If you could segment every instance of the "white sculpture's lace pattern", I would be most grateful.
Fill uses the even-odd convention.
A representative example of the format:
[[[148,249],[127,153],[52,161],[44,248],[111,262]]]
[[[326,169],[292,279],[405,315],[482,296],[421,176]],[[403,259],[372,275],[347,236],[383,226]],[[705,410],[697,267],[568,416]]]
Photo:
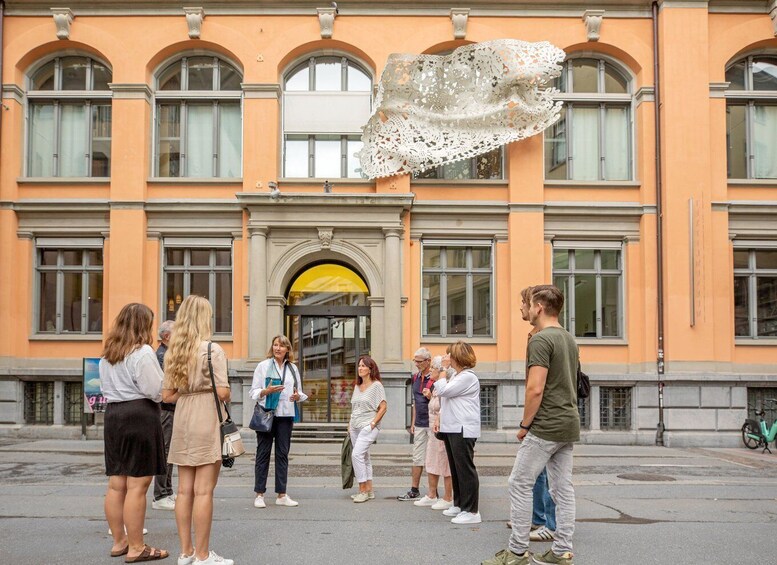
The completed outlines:
[[[463,46],[444,56],[391,54],[382,75],[373,113],[362,134],[363,147],[359,154],[363,173],[371,179],[405,173],[418,173],[445,164],[487,153],[507,143],[538,134],[558,120],[561,104],[552,100],[556,91],[548,83],[560,74],[565,53],[548,42],[533,43],[506,39]]]

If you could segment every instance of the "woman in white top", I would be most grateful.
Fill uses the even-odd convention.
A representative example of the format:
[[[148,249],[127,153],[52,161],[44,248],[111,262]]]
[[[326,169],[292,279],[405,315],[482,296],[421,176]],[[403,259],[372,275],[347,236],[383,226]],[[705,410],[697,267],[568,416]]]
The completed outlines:
[[[112,557],[126,555],[126,563],[164,559],[170,553],[145,545],[143,535],[147,491],[154,476],[165,473],[166,467],[160,407],[163,374],[151,345],[153,341],[153,312],[144,304],[130,303],[121,309],[106,339],[99,366],[102,393],[107,402],[104,433],[106,474],[110,478],[103,508],[113,537]]]
[[[372,467],[369,455],[369,447],[376,439],[380,430],[380,423],[387,409],[387,404],[378,366],[374,360],[367,356],[362,356],[359,360],[357,367],[357,382],[351,398],[352,412],[348,430],[351,437],[352,447],[352,463],[355,477],[359,485],[359,492],[351,497],[355,503],[362,503],[374,498],[372,482]]]
[[[474,461],[474,448],[476,440],[480,437],[480,384],[478,378],[472,370],[476,363],[476,356],[471,346],[463,341],[459,341],[449,347],[451,366],[457,374],[449,380],[444,372],[439,373],[433,389],[441,400],[440,416],[433,426],[433,432],[442,432],[448,457],[453,483],[454,506],[443,512],[446,516],[451,516],[454,524],[474,524],[482,522],[478,509],[479,491],[479,480]]]
[[[266,359],[258,364],[254,372],[252,384],[249,395],[263,407],[267,407],[268,396],[274,395],[273,402],[277,399],[277,406],[274,410],[272,430],[267,433],[257,431],[257,449],[255,461],[255,496],[254,507],[265,508],[264,496],[269,468],[270,454],[274,441],[275,445],[275,479],[276,505],[294,507],[299,505],[287,495],[288,457],[294,420],[298,416],[296,403],[305,401],[308,397],[302,390],[298,370],[294,363],[289,339],[283,335],[273,337]],[[274,386],[270,384],[273,379],[280,380],[280,384]]]

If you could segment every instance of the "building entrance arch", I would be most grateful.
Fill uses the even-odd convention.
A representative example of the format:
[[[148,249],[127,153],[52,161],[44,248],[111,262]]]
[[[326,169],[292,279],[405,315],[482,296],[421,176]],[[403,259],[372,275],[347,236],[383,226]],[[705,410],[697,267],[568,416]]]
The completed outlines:
[[[350,397],[356,378],[356,365],[360,356],[370,353],[370,308],[367,301],[369,290],[361,275],[342,264],[327,262],[309,266],[294,278],[287,292],[285,309],[286,333],[291,338],[293,353],[298,360],[304,392],[310,397],[301,405],[301,419],[306,422],[346,422],[351,415]]]

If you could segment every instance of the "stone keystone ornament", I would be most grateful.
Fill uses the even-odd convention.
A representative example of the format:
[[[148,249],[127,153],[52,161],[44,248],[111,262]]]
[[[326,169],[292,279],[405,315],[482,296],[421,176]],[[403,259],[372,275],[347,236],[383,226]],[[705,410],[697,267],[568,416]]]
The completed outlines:
[[[565,53],[548,42],[531,43],[517,40],[503,39],[462,46],[445,56],[400,54],[390,55],[381,77],[373,113],[363,131],[363,148],[358,154],[363,172],[371,179],[406,173],[417,174],[426,170],[486,153],[511,142],[539,134],[559,119],[562,103],[552,100],[557,91],[549,82],[560,75]]]

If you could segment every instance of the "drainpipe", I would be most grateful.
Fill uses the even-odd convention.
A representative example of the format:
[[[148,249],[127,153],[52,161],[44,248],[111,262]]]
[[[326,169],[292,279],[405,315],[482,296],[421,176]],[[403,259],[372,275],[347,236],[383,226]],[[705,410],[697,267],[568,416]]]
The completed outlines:
[[[655,150],[656,204],[656,232],[657,254],[657,374],[658,396],[658,420],[656,438],[656,446],[663,446],[665,426],[664,421],[664,383],[663,379],[665,366],[664,355],[664,285],[663,268],[664,264],[663,253],[663,198],[661,144],[661,125],[660,116],[661,102],[658,21],[658,1],[652,1],[653,55],[654,88]]]
[[[3,110],[5,110],[5,106],[2,100],[2,89],[3,67],[3,35],[4,13],[5,4],[4,0],[0,0],[0,133],[2,130],[2,120]]]

